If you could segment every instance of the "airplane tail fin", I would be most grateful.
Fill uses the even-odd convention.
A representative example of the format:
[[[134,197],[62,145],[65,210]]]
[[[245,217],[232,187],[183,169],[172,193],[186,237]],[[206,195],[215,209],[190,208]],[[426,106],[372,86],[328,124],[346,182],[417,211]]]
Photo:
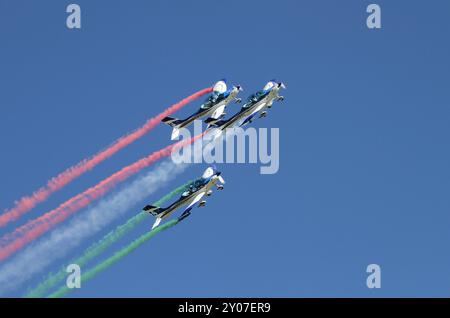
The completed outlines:
[[[163,124],[164,123],[167,124],[172,127],[174,127],[180,125],[185,120],[182,120],[168,116],[162,119]]]
[[[144,207],[143,210],[151,214],[156,217],[163,212],[166,209],[150,205],[148,205]]]

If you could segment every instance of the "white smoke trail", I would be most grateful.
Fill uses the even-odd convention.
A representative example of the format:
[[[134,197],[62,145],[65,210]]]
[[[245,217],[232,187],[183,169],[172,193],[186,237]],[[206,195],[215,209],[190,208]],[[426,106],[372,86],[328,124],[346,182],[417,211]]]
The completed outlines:
[[[73,219],[68,225],[58,228],[49,234],[50,236],[40,240],[30,246],[0,268],[0,295],[11,291],[17,288],[33,276],[46,268],[54,261],[65,256],[71,250],[77,246],[85,239],[94,235],[117,218],[130,210],[136,203],[145,199],[154,192],[165,185],[186,168],[187,164],[174,164],[170,159],[161,164],[156,168],[118,192],[104,199],[81,215]]]
[[[186,163],[175,162],[173,157],[162,163],[144,176],[136,180],[118,192],[103,199],[96,205],[74,219],[66,226],[57,228],[47,237],[41,239],[22,251],[9,261],[0,267],[0,295],[15,290],[34,275],[39,273],[45,269],[53,262],[65,256],[71,250],[76,247],[85,239],[94,235],[121,215],[127,212],[138,202],[143,200],[158,189],[165,185],[186,169],[196,156],[201,156],[205,148],[211,142],[200,139],[190,145],[183,148],[191,147],[191,160]],[[194,126],[194,135],[199,135],[202,131],[201,122],[195,121]],[[184,140],[189,140],[191,137],[186,129]]]

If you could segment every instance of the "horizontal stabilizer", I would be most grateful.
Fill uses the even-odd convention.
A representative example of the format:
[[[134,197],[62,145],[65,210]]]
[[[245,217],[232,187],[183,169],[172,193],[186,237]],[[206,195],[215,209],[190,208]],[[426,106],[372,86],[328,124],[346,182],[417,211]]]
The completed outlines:
[[[154,216],[156,216],[163,212],[165,209],[158,207],[150,205],[148,205],[144,207],[143,210],[153,215]]]
[[[152,230],[157,227],[160,223],[162,219],[161,218],[157,218],[152,227]]]
[[[178,119],[167,116],[168,117],[163,118],[162,121],[163,123],[167,124],[172,127],[174,127],[184,122],[183,121],[183,120]]]

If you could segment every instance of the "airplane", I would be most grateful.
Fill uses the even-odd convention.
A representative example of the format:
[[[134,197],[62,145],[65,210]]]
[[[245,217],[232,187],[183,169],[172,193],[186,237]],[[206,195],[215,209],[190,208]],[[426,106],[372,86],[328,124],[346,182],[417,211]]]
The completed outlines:
[[[195,120],[207,116],[212,116],[209,118],[218,119],[226,115],[224,114],[225,108],[233,99],[237,103],[241,103],[241,99],[236,97],[238,93],[243,90],[240,85],[234,86],[230,89],[227,89],[226,79],[222,79],[214,85],[212,93],[200,107],[199,110],[190,116],[183,120],[171,117],[168,116],[162,119],[162,122],[168,124],[173,128],[171,138],[172,141],[178,138],[180,129],[188,126]]]
[[[223,185],[225,182],[220,172],[213,167],[208,167],[201,177],[191,183],[185,192],[183,192],[180,198],[169,206],[165,208],[149,205],[146,206],[142,209],[156,217],[156,220],[152,227],[152,230],[158,226],[163,219],[167,219],[172,213],[181,207],[187,205],[186,209],[183,212],[178,218],[178,221],[181,221],[190,215],[193,207],[199,202],[198,207],[202,207],[206,204],[205,200],[200,201],[205,195],[210,196],[214,192],[210,189],[214,186],[219,190],[223,190]]]
[[[284,97],[279,95],[280,88],[287,89],[284,83],[271,80],[264,86],[263,90],[260,90],[248,97],[247,102],[242,107],[240,111],[227,120],[223,120],[210,118],[204,122],[213,127],[216,131],[213,137],[215,139],[221,135],[227,128],[235,127],[238,123],[240,127],[252,122],[253,118],[258,112],[260,113],[259,118],[266,117],[267,114],[266,109],[271,108],[274,101],[283,101]]]
[[[268,98],[267,102],[265,102],[263,107],[257,111],[261,112],[260,113],[259,119],[260,118],[266,117],[267,113],[266,109],[271,108],[274,100],[280,101],[284,101],[284,96],[282,96],[278,95],[278,93],[281,88],[286,89],[286,85],[285,84],[281,82],[278,83],[274,80],[272,80],[267,83],[263,89],[263,91],[266,91],[271,90],[271,92],[276,94],[277,96],[273,98],[268,97]]]

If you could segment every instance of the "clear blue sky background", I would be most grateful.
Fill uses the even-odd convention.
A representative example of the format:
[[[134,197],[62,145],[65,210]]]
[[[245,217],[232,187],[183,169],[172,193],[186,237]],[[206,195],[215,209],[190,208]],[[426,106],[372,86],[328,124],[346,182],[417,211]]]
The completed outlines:
[[[450,296],[450,233],[450,156],[449,1],[375,1],[382,6],[382,30],[368,30],[365,23],[369,1],[76,1],[82,8],[82,30],[68,30],[65,25],[67,1],[0,1],[0,209],[11,208],[13,201],[43,185],[45,181],[86,156],[92,155],[120,136],[143,124],[145,120],[183,97],[224,77],[245,87],[244,97],[274,77],[287,83],[286,101],[275,105],[266,119],[254,122],[255,127],[280,127],[280,171],[274,175],[259,175],[259,165],[220,165],[227,182],[226,189],[209,199],[206,209],[198,210],[185,222],[162,234],[71,296],[369,296]],[[170,128],[161,125],[154,131],[53,196],[17,224],[42,214],[122,167],[169,143]],[[365,268],[372,262],[382,267],[382,289],[367,290]],[[180,183],[199,175],[206,166],[194,165],[169,186],[149,198],[150,203]],[[111,252],[146,231],[151,224],[144,224]],[[38,274],[25,287],[9,296],[18,296],[43,278]],[[196,104],[178,113],[181,118],[197,108]],[[94,240],[90,240],[70,255],[75,257]],[[131,211],[117,225],[138,211]],[[239,108],[231,104],[230,115]],[[10,225],[0,235],[13,230]],[[51,266],[58,270],[62,261]],[[108,228],[94,238],[104,235]]]

